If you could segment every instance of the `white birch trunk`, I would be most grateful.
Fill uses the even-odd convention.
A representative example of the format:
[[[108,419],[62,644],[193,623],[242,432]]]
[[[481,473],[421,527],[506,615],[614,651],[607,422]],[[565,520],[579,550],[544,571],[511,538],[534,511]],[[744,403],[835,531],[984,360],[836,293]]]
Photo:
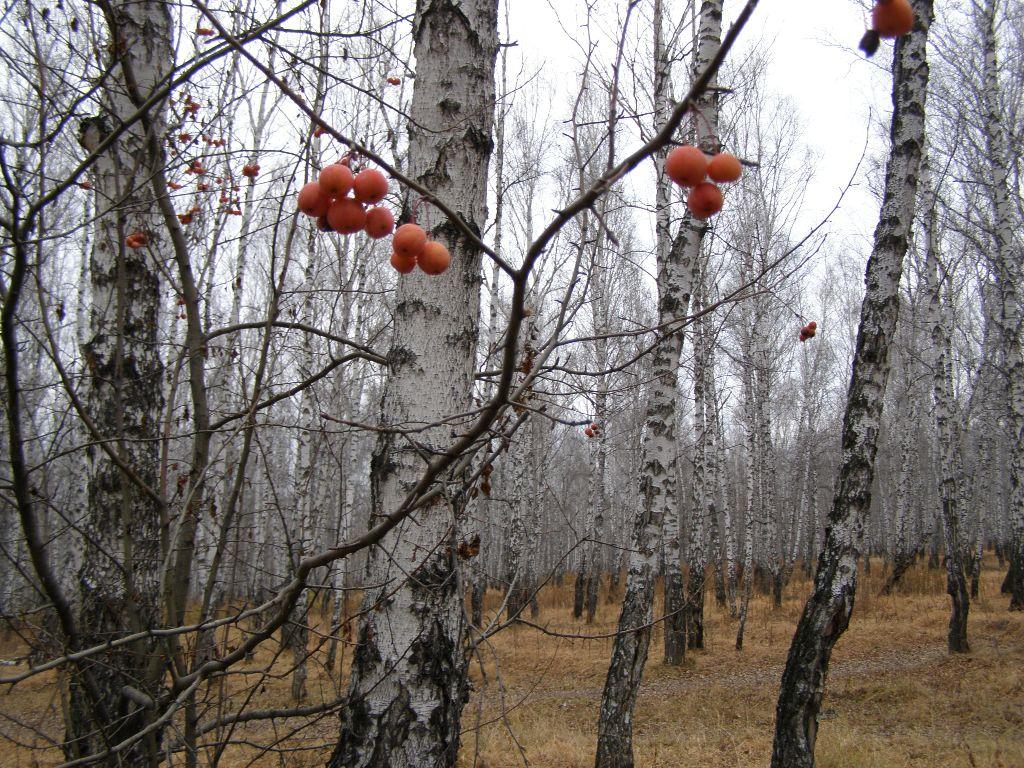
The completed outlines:
[[[986,0],[981,8],[984,52],[984,83],[981,89],[985,124],[986,154],[989,160],[989,182],[986,186],[992,212],[994,251],[991,260],[997,287],[999,309],[995,316],[1006,390],[1007,421],[1010,434],[1010,540],[1008,544],[1010,610],[1024,610],[1024,352],[1021,347],[1024,339],[1021,287],[1024,282],[1024,274],[1019,251],[1015,248],[1013,211],[1009,185],[1009,165],[1011,157],[1007,147],[1006,127],[1000,110],[996,28],[996,0]]]
[[[161,167],[162,157],[155,156],[142,124],[137,123],[97,160],[93,176],[98,215],[90,265],[89,335],[82,348],[86,374],[83,380],[83,400],[103,436],[115,439],[114,451],[149,488],[157,488],[158,442],[162,400],[163,364],[159,354],[159,312],[161,304],[161,281],[156,264],[171,259],[171,250],[157,204],[151,180]],[[80,626],[86,629],[82,642],[89,645],[155,626],[159,622],[162,507],[142,491],[97,446],[87,449],[88,507],[86,541],[102,542],[102,550],[87,544],[79,574]],[[141,642],[97,658],[88,664],[100,701],[88,697],[78,678],[72,679],[70,694],[71,713],[66,754],[73,758],[98,753],[145,727],[153,717],[121,693],[127,685],[156,700],[163,685],[162,662],[155,643]],[[119,121],[127,119],[161,82],[174,62],[169,5],[144,1],[113,3],[110,12],[112,48],[121,58],[105,82],[100,117],[82,123],[81,142],[89,150]],[[159,729],[126,751],[99,761],[98,765],[151,765],[158,761]],[[164,135],[164,117],[158,109],[147,116],[156,136]],[[138,249],[127,248],[126,237],[137,232],[146,233],[148,244]]]
[[[926,238],[924,272],[924,288],[926,292],[928,324],[930,328],[933,406],[939,457],[939,487],[940,515],[946,551],[947,592],[952,600],[947,642],[950,653],[965,653],[970,651],[967,636],[969,597],[964,569],[961,535],[963,513],[961,491],[963,476],[957,431],[953,423],[956,417],[952,386],[951,340],[943,304],[941,270],[938,256],[937,203],[934,192],[929,187],[930,180],[926,169],[922,174],[922,184],[925,188],[925,203],[931,206],[926,213]]]
[[[888,354],[898,317],[900,280],[914,216],[925,129],[925,106],[928,86],[927,35],[932,17],[932,0],[913,0],[915,23],[913,32],[895,42],[891,147],[887,165],[881,212],[865,277],[866,284],[842,434],[842,453],[833,505],[811,597],[807,601],[790,648],[777,706],[772,768],[813,768],[817,723],[832,648],[848,626],[856,592],[857,566],[863,542],[864,523],[870,504],[878,436],[889,369]]]
[[[662,339],[651,356],[652,377],[646,410],[640,474],[640,505],[629,559],[627,584],[599,714],[596,768],[632,768],[632,716],[650,643],[654,585],[665,517],[672,505],[678,504],[676,483],[677,443],[675,432],[675,402],[677,395],[677,375],[682,345],[682,333],[675,332]],[[659,253],[657,280],[659,325],[664,325],[686,314],[705,225],[687,216],[667,253]],[[716,0],[705,0],[702,6],[699,41],[692,72],[701,73],[719,49],[722,4]],[[718,97],[710,90],[696,104],[697,111],[707,114]],[[655,45],[660,47],[661,5],[656,10]]]
[[[422,509],[394,529],[371,555],[372,587],[367,589],[351,674],[349,705],[343,709],[338,743],[329,763],[332,768],[455,766],[459,744],[461,712],[466,692],[462,590],[454,548],[458,512],[441,503]],[[425,468],[421,451],[442,451],[452,440],[453,426],[430,426],[447,416],[471,410],[479,319],[481,255],[474,245],[427,207],[420,222],[452,252],[452,268],[437,278],[417,273],[399,278],[389,376],[382,401],[383,424],[425,428],[416,434],[419,450],[403,437],[382,432],[374,457],[371,482],[374,520],[397,509]],[[475,231],[481,232],[486,219],[486,195],[494,106],[494,72],[497,47],[497,0],[419,2],[413,27],[418,72],[410,112],[409,175],[446,201]]]

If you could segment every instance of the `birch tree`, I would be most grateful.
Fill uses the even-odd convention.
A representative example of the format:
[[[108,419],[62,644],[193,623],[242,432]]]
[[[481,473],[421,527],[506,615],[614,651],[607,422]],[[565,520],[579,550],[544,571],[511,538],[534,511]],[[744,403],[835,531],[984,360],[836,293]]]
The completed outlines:
[[[167,204],[163,155],[155,148],[164,132],[163,112],[158,106],[141,119],[97,159],[93,174],[99,212],[89,270],[91,294],[89,334],[82,351],[88,374],[84,381],[83,402],[98,432],[93,439],[114,441],[110,452],[94,447],[88,454],[87,548],[79,576],[79,618],[85,646],[154,627],[161,621],[161,540],[166,511],[156,491],[162,396],[163,363],[158,346],[161,285],[160,268],[173,254],[165,219]],[[71,681],[67,757],[108,754],[106,748],[144,730],[154,717],[145,702],[158,698],[163,685],[164,661],[155,641],[141,640],[90,663],[88,671]],[[106,12],[113,68],[101,101],[101,112],[82,123],[80,140],[87,151],[95,152],[113,127],[132,118],[167,74],[174,58],[168,5],[156,2],[112,3]],[[159,758],[159,731],[154,731],[121,756],[107,755],[104,764],[156,764]]]
[[[403,523],[372,555],[375,587],[367,590],[349,687],[351,704],[343,710],[338,743],[329,763],[332,768],[363,766],[454,766],[459,744],[459,724],[465,691],[463,594],[453,546],[460,510],[441,501]],[[383,422],[416,429],[414,442],[392,432],[383,432],[375,451],[372,482],[374,517],[383,516],[398,508],[424,467],[420,451],[430,454],[446,445],[452,429],[443,419],[471,410],[477,339],[482,257],[477,246],[452,224],[436,219],[421,222],[452,251],[453,267],[438,279],[417,274],[399,279],[389,376],[382,403]],[[476,0],[470,3],[429,2],[417,2],[413,33],[418,74],[410,108],[408,175],[448,203],[476,233],[483,229],[495,99],[494,80],[497,45],[497,0]]]
[[[603,693],[598,723],[597,768],[629,767],[633,765],[632,716],[650,643],[654,582],[656,577],[658,546],[663,534],[664,521],[670,507],[678,503],[676,484],[677,448],[675,430],[675,400],[683,334],[674,329],[662,335],[651,356],[652,378],[645,411],[645,429],[639,485],[640,503],[629,560],[626,589]],[[687,314],[694,272],[696,268],[706,224],[686,215],[669,249],[657,258],[658,326],[669,329]],[[694,82],[713,64],[721,44],[721,2],[705,0],[701,8],[697,46],[692,69]],[[711,81],[695,102],[694,109],[708,120],[717,106],[717,94]],[[662,7],[659,1],[655,5],[655,49],[661,50]],[[703,149],[718,136],[698,131]],[[658,165],[658,174],[664,173],[663,165]]]
[[[914,0],[915,25],[912,33],[896,41],[893,70],[893,107],[891,138],[881,211],[866,272],[859,328],[842,432],[843,457],[838,472],[836,490],[811,595],[804,608],[789,651],[778,700],[771,767],[794,768],[813,766],[818,716],[832,649],[847,627],[856,594],[857,571],[874,476],[878,429],[889,370],[888,351],[898,318],[900,281],[911,232],[924,143],[925,107],[928,86],[927,37],[933,14],[931,0]]]

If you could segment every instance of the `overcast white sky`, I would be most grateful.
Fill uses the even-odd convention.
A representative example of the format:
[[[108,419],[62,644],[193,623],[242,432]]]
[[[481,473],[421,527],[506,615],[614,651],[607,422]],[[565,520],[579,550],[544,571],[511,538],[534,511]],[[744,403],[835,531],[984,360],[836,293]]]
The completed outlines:
[[[886,69],[892,57],[892,44],[887,41],[869,63],[856,48],[866,24],[867,12],[853,0],[832,0],[795,6],[790,0],[761,0],[737,47],[747,48],[759,39],[771,42],[770,88],[794,100],[805,128],[805,141],[818,157],[802,220],[809,225],[820,219],[831,207],[860,159],[866,138],[870,138],[869,157],[884,149],[877,126],[869,126],[869,118],[888,120],[890,83]],[[510,38],[518,43],[529,63],[545,62],[541,70],[545,77],[573,88],[579,68],[579,50],[566,38],[552,10],[553,5],[566,25],[584,5],[577,0],[510,0]],[[849,193],[840,212],[832,219],[830,242],[846,244],[865,258],[877,216],[877,204],[867,188],[866,163],[860,168],[857,187]],[[741,6],[740,0],[725,0],[725,25],[729,24]],[[555,111],[556,118],[565,117],[563,112]]]

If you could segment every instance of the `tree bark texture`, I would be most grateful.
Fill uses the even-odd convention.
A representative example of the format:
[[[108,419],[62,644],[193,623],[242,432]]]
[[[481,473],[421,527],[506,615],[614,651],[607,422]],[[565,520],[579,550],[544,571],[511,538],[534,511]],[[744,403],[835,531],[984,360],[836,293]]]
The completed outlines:
[[[805,606],[787,657],[777,707],[771,768],[813,768],[818,720],[831,651],[848,624],[856,592],[857,561],[861,553],[865,520],[870,504],[878,435],[889,368],[888,354],[898,318],[900,280],[912,226],[924,140],[926,95],[928,86],[927,35],[933,12],[931,0],[914,0],[915,24],[912,33],[896,41],[893,71],[893,108],[890,153],[887,164],[881,213],[866,271],[866,283],[842,432],[842,453],[834,499],[812,593]]]
[[[461,711],[467,694],[464,650],[463,590],[453,549],[459,512],[437,502],[396,527],[371,555],[372,588],[367,590],[353,659],[348,704],[342,712],[339,741],[329,763],[330,768],[407,768],[455,766],[459,744]],[[444,200],[477,233],[486,221],[487,181],[495,103],[495,62],[498,45],[496,0],[418,0],[413,28],[417,75],[410,111],[408,174]],[[388,379],[382,401],[383,423],[424,428],[452,414],[471,411],[479,317],[481,252],[453,226],[424,204],[419,222],[435,238],[445,243],[452,254],[452,267],[438,278],[416,273],[399,278]],[[374,519],[397,508],[425,468],[421,453],[443,450],[459,427],[445,424],[417,431],[416,446],[404,437],[382,432],[372,463],[371,486]]]
[[[154,490],[157,486],[159,424],[162,404],[163,364],[159,354],[160,263],[170,259],[171,251],[150,180],[163,170],[140,120],[96,161],[93,179],[99,214],[90,262],[91,299],[88,337],[83,346],[83,400],[97,428],[114,442],[114,450],[139,480]],[[156,626],[160,619],[160,585],[162,506],[97,446],[86,450],[88,492],[83,558],[79,576],[79,620],[84,645],[93,645]],[[145,728],[153,714],[125,695],[126,687],[157,700],[163,681],[163,658],[155,643],[140,641],[94,658],[86,664],[103,700],[93,701],[75,676],[71,677],[69,730],[65,749],[69,759],[100,753]],[[168,72],[174,61],[169,7],[165,2],[114,2],[107,11],[112,51],[117,62],[105,84],[100,116],[83,122],[80,139],[87,150],[117,124],[130,118]],[[159,731],[154,731],[132,747],[98,761],[97,765],[155,765],[159,758]],[[150,131],[162,138],[165,124],[161,108],[149,113]],[[125,239],[139,232],[145,237],[144,246],[131,249]]]

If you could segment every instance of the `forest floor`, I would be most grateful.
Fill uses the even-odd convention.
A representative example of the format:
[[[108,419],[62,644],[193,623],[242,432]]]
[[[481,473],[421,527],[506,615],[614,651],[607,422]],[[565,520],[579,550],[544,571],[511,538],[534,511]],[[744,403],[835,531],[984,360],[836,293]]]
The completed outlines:
[[[834,650],[822,711],[816,755],[820,768],[910,767],[1021,768],[1024,764],[1024,614],[1007,612],[1007,598],[998,592],[1003,573],[987,560],[979,599],[971,605],[969,631],[972,653],[952,657],[945,651],[949,601],[944,592],[944,572],[920,566],[909,573],[899,593],[877,597],[884,576],[878,564],[861,582],[851,625]],[[464,711],[460,766],[586,768],[593,764],[598,708],[619,607],[603,598],[594,625],[572,620],[570,586],[545,588],[535,622],[550,632],[599,638],[556,637],[526,625],[508,628],[482,644],[472,667],[475,694]],[[683,667],[662,664],[662,629],[656,629],[634,721],[635,764],[643,768],[693,763],[705,768],[768,766],[777,691],[791,636],[811,583],[801,576],[789,583],[782,608],[774,611],[767,596],[752,599],[743,652],[734,650],[736,622],[709,597],[706,613],[706,650],[689,652]],[[51,672],[0,693],[0,766],[41,767],[59,764],[59,753],[45,741],[60,736],[59,689]],[[220,766],[294,766],[323,766],[338,728],[335,713],[310,718],[263,720],[236,727]],[[234,696],[225,713],[238,710],[244,697],[251,696],[246,709],[287,708],[290,687],[288,658],[271,642],[224,683]],[[310,667],[308,705],[335,699],[345,686],[324,671],[322,647]],[[12,659],[25,651],[14,637],[0,643],[0,658]],[[488,595],[488,608],[496,609],[500,595]],[[0,675],[20,669],[7,666]]]

